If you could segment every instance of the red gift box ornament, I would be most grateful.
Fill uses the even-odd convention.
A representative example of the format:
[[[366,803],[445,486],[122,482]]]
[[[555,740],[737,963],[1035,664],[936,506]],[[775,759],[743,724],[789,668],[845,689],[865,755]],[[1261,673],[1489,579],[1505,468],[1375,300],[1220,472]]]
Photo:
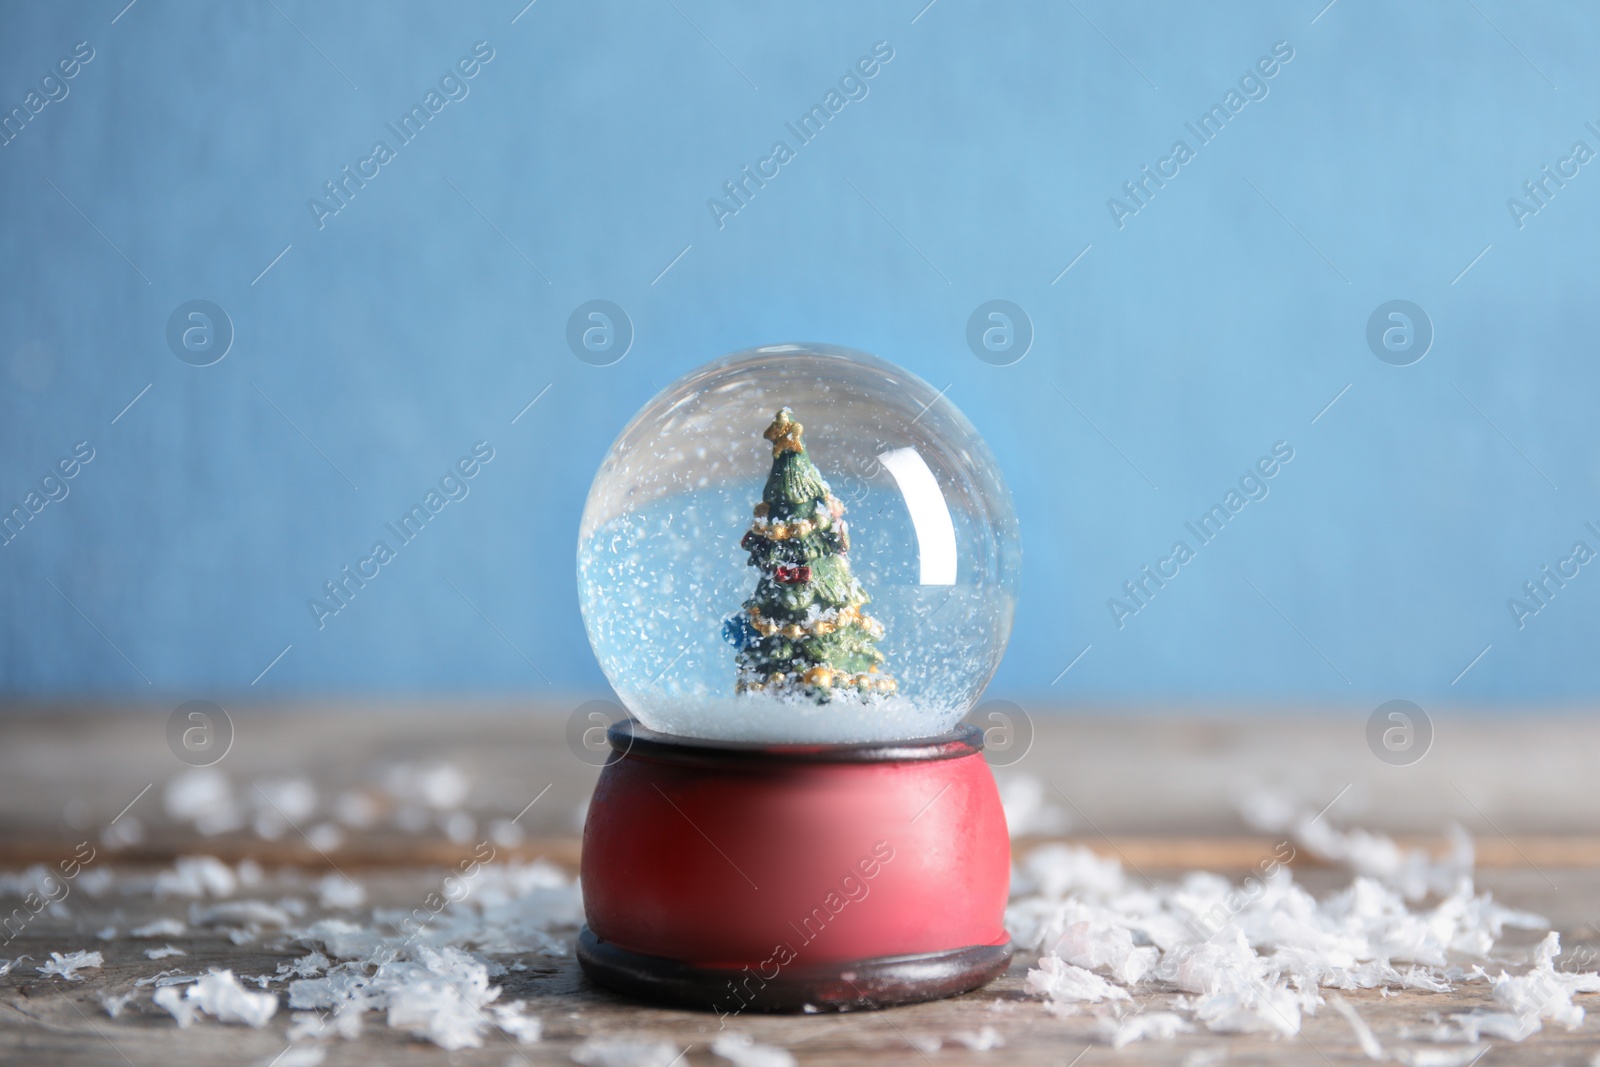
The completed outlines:
[[[811,568],[807,565],[796,565],[780,564],[775,568],[774,577],[777,582],[791,585],[808,583],[811,579]]]

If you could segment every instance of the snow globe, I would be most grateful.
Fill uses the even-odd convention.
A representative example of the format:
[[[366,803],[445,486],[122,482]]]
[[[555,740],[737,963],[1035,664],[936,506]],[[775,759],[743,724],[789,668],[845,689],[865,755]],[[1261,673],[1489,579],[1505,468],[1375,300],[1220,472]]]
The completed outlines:
[[[578,543],[578,590],[588,636],[605,674],[632,718],[616,724],[585,824],[581,873],[587,920],[577,954],[591,980],[625,994],[718,1012],[839,1010],[918,1001],[972,990],[1004,972],[1012,953],[1003,921],[1009,878],[1009,840],[995,782],[982,756],[982,731],[962,723],[997,666],[1010,633],[1020,552],[1016,518],[995,460],[971,424],[942,393],[908,372],[863,352],[810,344],[769,346],[734,354],[692,372],[660,391],[630,422],[605,456],[587,499]]]

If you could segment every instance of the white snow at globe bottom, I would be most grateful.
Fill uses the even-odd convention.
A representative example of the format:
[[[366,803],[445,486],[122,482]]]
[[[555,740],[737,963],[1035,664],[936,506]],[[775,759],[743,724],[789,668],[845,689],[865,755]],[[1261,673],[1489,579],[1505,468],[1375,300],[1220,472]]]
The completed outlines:
[[[875,516],[877,524],[852,523],[851,568],[871,597],[867,610],[884,625],[884,672],[897,679],[897,692],[865,696],[841,690],[822,703],[800,695],[735,691],[736,650],[725,630],[739,616],[759,577],[738,544],[750,520],[749,486],[698,487],[621,515],[598,527],[579,549],[579,594],[594,651],[624,706],[647,727],[666,733],[710,739],[779,743],[850,743],[936,736],[952,729],[972,706],[998,661],[995,633],[1009,630],[1012,606],[1009,590],[990,585],[920,585],[915,537],[891,516]]]

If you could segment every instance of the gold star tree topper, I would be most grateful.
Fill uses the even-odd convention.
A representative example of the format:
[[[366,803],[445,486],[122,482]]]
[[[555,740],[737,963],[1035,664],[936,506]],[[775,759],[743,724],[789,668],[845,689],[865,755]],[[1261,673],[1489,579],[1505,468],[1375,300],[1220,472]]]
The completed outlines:
[[[773,457],[776,458],[785,452],[804,453],[805,447],[802,438],[804,428],[802,424],[794,420],[792,410],[785,406],[778,413],[775,419],[763,434],[764,438],[773,443]]]

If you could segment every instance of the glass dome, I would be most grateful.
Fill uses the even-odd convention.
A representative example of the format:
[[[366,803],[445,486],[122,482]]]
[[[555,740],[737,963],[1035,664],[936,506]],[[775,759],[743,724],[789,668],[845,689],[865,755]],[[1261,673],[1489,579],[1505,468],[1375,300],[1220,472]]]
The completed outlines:
[[[1020,547],[1012,501],[993,457],[967,418],[923,380],[877,357],[841,348],[810,344],[769,346],[741,352],[695,370],[660,392],[625,428],[600,465],[582,515],[577,564],[580,601],[590,642],[611,684],[629,711],[651,730],[705,739],[836,743],[917,738],[947,732],[972,708],[1001,659],[1012,625]]]

